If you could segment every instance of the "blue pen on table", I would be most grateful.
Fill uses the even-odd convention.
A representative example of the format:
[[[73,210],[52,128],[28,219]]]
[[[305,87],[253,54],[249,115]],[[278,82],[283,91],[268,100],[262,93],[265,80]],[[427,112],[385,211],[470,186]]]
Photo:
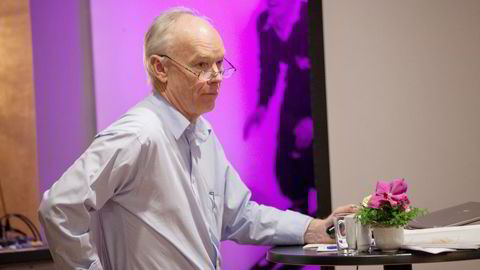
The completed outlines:
[[[330,252],[338,250],[336,245],[328,244],[308,244],[303,247],[303,249],[308,249],[315,250],[319,252],[321,252],[330,251]]]
[[[324,246],[319,246],[317,249],[317,251],[335,251],[337,250],[337,246],[335,245],[322,245]]]

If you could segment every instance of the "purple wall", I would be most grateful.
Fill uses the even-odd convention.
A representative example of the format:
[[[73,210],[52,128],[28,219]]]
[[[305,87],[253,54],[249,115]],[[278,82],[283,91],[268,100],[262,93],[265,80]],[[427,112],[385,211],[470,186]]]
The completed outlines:
[[[96,121],[93,92],[90,22],[88,1],[38,0],[30,0],[30,6],[32,33],[32,39],[35,99],[36,105],[37,149],[39,188],[41,194],[50,187],[85,149],[91,141],[95,133],[95,125]]]

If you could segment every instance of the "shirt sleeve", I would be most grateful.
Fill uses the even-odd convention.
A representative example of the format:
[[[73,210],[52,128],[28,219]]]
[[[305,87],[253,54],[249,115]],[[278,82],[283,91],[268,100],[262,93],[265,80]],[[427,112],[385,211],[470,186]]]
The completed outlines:
[[[258,204],[251,200],[251,192],[246,186],[240,178],[237,172],[229,165],[226,172],[226,186],[224,204],[224,212],[222,230],[222,240],[232,240],[239,243],[270,245],[304,244],[304,234],[312,218],[303,214],[289,210],[283,211],[276,208]]]
[[[57,269],[91,269],[98,270],[103,269],[94,245],[90,225],[93,212],[99,209],[110,199],[114,198],[118,194],[132,189],[138,176],[138,170],[137,163],[141,162],[142,154],[142,148],[140,142],[134,134],[117,134],[111,133],[98,135],[92,144],[82,155],[61,177],[50,189],[45,192],[39,210],[39,217],[45,231],[51,253]]]

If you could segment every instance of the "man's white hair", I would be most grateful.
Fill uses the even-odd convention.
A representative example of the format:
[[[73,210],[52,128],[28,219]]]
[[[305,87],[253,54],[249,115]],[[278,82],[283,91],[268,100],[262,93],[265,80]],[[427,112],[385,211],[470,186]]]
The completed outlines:
[[[184,15],[189,15],[204,18],[195,10],[184,7],[175,7],[162,12],[153,22],[145,35],[144,44],[144,64],[147,74],[149,83],[157,90],[164,88],[164,84],[155,77],[154,67],[151,62],[151,57],[154,55],[168,54],[170,49],[172,48],[171,42],[173,38],[173,34],[170,29],[177,19]]]

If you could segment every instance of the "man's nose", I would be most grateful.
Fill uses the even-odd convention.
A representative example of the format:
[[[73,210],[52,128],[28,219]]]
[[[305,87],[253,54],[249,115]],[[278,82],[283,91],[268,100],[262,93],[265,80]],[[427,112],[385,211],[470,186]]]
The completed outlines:
[[[219,66],[218,68],[217,63],[214,63],[212,67],[212,71],[216,73],[219,73]]]
[[[217,71],[213,71],[212,69],[211,77],[209,81],[209,82],[213,83],[220,82],[223,80],[223,76],[221,72]]]
[[[214,82],[218,82],[223,80],[223,75],[221,71],[219,69],[216,63],[215,63],[212,68],[211,72],[211,77],[210,81]]]

